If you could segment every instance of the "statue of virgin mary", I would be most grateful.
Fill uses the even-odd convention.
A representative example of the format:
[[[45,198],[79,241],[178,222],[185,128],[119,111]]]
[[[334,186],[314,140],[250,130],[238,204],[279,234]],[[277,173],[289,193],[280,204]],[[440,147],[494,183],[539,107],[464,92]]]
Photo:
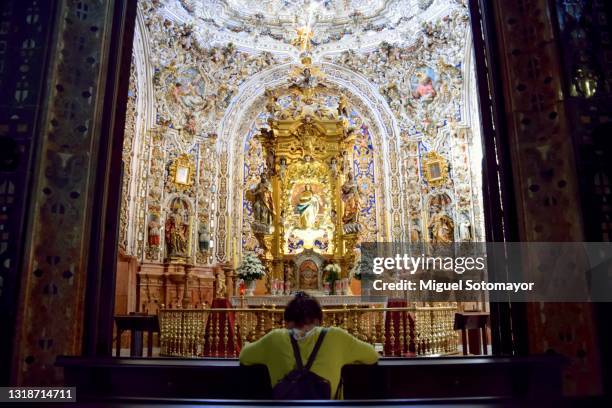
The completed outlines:
[[[300,215],[299,227],[302,229],[310,229],[314,227],[317,214],[319,213],[319,208],[320,204],[319,199],[312,191],[311,187],[307,184],[299,197],[299,201],[296,206],[296,210]]]

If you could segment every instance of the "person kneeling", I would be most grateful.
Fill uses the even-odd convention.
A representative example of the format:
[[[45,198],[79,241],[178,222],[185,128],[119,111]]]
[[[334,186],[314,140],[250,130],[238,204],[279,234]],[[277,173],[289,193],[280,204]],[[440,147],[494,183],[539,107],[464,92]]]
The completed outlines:
[[[288,304],[284,312],[284,317],[287,329],[274,329],[257,341],[244,346],[240,354],[240,363],[244,365],[263,364],[267,366],[275,399],[322,399],[341,398],[340,380],[342,367],[348,364],[375,364],[379,357],[373,346],[356,338],[341,328],[333,327],[326,328],[320,327],[322,320],[322,309],[316,299],[300,291]]]

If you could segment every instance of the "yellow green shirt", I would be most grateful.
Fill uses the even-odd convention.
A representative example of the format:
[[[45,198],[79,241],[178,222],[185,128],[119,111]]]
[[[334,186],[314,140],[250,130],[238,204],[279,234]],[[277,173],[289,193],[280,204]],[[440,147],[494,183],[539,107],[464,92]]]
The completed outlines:
[[[329,381],[331,386],[332,396],[334,396],[340,380],[341,370],[344,365],[360,363],[367,364],[373,364],[377,362],[379,357],[373,346],[356,338],[341,328],[330,327],[322,343],[313,365],[311,371]],[[257,341],[246,345],[242,350],[239,358],[241,363],[245,365],[263,364],[267,366],[273,388],[283,377],[296,368],[295,360],[289,336],[289,329],[275,329]],[[313,332],[298,341],[303,363],[305,365],[321,331],[321,327],[315,327]]]

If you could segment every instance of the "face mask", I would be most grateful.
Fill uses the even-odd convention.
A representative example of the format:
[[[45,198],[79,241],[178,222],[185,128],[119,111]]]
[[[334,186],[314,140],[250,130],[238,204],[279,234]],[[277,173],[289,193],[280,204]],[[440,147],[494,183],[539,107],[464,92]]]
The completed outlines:
[[[301,340],[307,337],[315,331],[313,330],[317,327],[315,326],[307,330],[306,329],[306,328],[299,329],[295,328],[292,329],[292,336],[297,340]]]

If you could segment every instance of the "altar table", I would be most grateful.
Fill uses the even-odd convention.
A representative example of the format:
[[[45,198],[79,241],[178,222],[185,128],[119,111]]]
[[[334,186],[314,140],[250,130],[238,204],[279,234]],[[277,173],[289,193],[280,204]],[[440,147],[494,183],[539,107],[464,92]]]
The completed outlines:
[[[488,354],[487,328],[490,318],[488,312],[457,312],[455,315],[454,330],[461,330],[463,353],[464,355],[473,354],[479,354],[480,345],[482,344],[482,355]],[[479,341],[478,337],[475,337],[475,341],[470,341],[469,351],[468,348],[468,332],[472,330],[479,331],[481,332],[482,343]]]
[[[117,329],[116,344],[116,355],[120,357],[121,341],[121,336],[124,331],[130,331],[130,356],[134,357],[143,355],[143,331],[148,333],[148,339],[147,346],[148,356],[151,357],[153,352],[153,334],[160,332],[158,317],[155,315],[150,315],[139,313],[132,313],[128,315],[118,315],[114,316]]]

